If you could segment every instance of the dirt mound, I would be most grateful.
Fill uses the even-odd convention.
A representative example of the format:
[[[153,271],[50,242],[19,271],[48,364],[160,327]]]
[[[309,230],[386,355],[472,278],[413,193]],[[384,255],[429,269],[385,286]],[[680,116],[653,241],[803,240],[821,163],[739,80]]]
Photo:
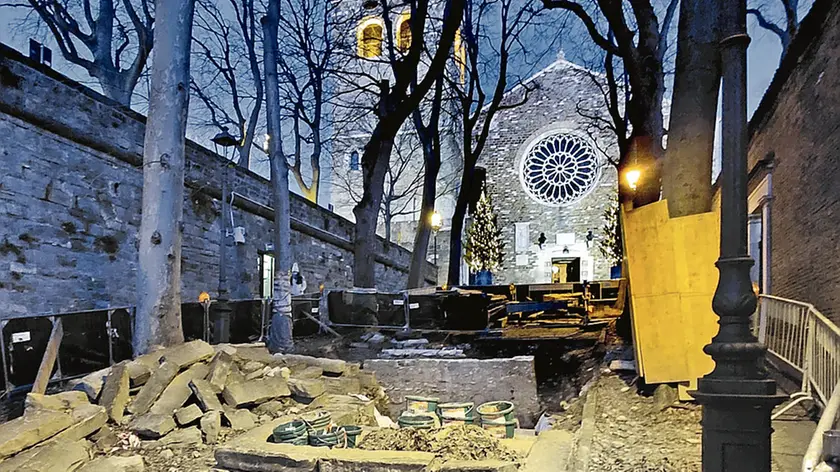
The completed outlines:
[[[383,429],[372,432],[365,436],[359,448],[369,450],[388,450],[430,452],[447,460],[477,460],[492,459],[515,462],[522,459],[518,455],[484,430],[476,426],[470,425],[452,425],[436,430],[398,429]]]

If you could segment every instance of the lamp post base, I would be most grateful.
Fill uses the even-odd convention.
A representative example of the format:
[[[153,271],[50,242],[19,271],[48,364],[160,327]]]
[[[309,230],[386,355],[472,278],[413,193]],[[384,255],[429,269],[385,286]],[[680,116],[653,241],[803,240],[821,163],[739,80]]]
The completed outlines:
[[[776,382],[769,379],[748,380],[703,378],[699,380],[699,391],[689,392],[703,408],[702,419],[703,432],[702,441],[702,459],[704,472],[769,472],[771,468],[771,435],[773,431],[770,416],[772,409],[788,397],[776,393]]]

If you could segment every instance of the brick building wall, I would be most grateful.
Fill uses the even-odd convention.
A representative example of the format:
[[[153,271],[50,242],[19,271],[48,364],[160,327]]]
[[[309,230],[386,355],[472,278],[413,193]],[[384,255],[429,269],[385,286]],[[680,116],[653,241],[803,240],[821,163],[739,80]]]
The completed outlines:
[[[591,230],[595,239],[602,237],[605,210],[617,199],[617,174],[615,168],[606,162],[607,155],[616,160],[614,137],[608,132],[599,130],[580,113],[604,113],[603,98],[593,80],[599,80],[591,72],[564,60],[559,60],[528,80],[530,91],[527,104],[498,112],[493,121],[486,147],[478,164],[487,170],[487,188],[495,209],[505,245],[503,267],[496,272],[494,283],[551,283],[552,259],[580,257],[581,261],[581,280],[609,279],[610,265],[599,251],[595,240],[587,242],[586,236]],[[529,197],[520,181],[520,162],[529,144],[542,134],[554,130],[562,131],[582,136],[594,146],[602,161],[601,175],[592,191],[576,203],[555,207],[543,204]],[[520,89],[511,92],[504,100],[511,102],[522,100]],[[516,240],[517,224],[521,235],[527,234],[527,240],[518,249]],[[537,242],[542,232],[547,240],[541,249]]]
[[[0,47],[0,220],[0,318],[39,313],[62,312],[134,304],[137,260],[136,238],[140,220],[144,118],[51,71],[42,69],[6,47]],[[183,300],[193,300],[204,290],[214,294],[218,286],[222,158],[188,141],[185,186],[182,293]],[[332,289],[352,286],[352,223],[292,193],[292,241],[295,257],[312,291],[321,283]],[[230,246],[228,264],[232,296],[239,298],[260,296],[259,254],[272,239],[270,182],[244,169],[235,168],[229,178],[234,194],[233,225],[245,227],[246,244]],[[377,256],[378,287],[387,290],[404,289],[410,256],[406,249],[382,243]],[[434,268],[427,266],[427,277],[433,280]]]
[[[752,121],[749,161],[753,174],[750,187],[755,189],[767,172],[761,160],[773,161],[772,180],[770,264],[771,294],[811,303],[840,325],[840,190],[840,54],[840,4],[829,1],[817,1],[806,19]]]

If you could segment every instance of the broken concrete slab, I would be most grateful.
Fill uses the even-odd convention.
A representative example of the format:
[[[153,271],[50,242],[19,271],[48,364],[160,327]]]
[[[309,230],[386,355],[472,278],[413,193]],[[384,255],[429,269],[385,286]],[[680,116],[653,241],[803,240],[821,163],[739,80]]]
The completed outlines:
[[[264,376],[264,373],[262,369],[245,374],[245,381],[248,381],[260,378]]]
[[[233,431],[246,431],[252,429],[256,426],[257,417],[247,409],[236,409],[226,408],[223,412],[224,416]]]
[[[261,370],[266,366],[264,363],[256,361],[248,361],[241,366],[241,371],[246,374],[256,371]]]
[[[322,379],[326,393],[341,395],[352,394],[358,394],[362,393],[362,388],[360,380],[358,377],[350,377],[343,376],[339,377],[323,377]]]
[[[245,381],[245,376],[241,372],[235,362],[229,366],[229,372],[225,381],[224,385],[229,385],[241,383]],[[223,386],[222,389],[225,387]]]
[[[319,472],[355,472],[364,470],[366,472],[425,472],[435,458],[435,454],[423,452],[391,451],[373,451],[354,449],[332,449],[327,452],[326,456],[319,460]]]
[[[302,364],[310,366],[316,366],[322,368],[324,373],[335,375],[340,375],[344,373],[347,367],[347,363],[345,361],[337,359],[319,358],[309,356],[289,354],[276,354],[273,356],[288,365]]]
[[[230,384],[226,385],[222,394],[225,401],[229,406],[238,407],[249,404],[258,404],[270,400],[286,396],[290,396],[291,392],[286,381],[278,377],[266,377],[245,382]]]
[[[215,444],[218,440],[218,436],[221,429],[221,413],[217,410],[211,410],[204,414],[200,420],[200,428],[204,434],[204,439],[206,444]]]
[[[208,359],[215,354],[215,350],[206,342],[202,340],[195,340],[167,348],[163,352],[161,359],[167,362],[171,362],[177,365],[179,369],[183,369],[203,360]]]
[[[310,401],[324,394],[326,389],[324,381],[317,379],[300,379],[290,378],[288,381],[288,386],[293,396],[309,401]]]
[[[96,447],[101,451],[108,451],[119,442],[119,438],[115,432],[111,428],[106,425],[89,438],[94,442]]]
[[[202,438],[201,431],[195,426],[182,429],[176,429],[155,442],[154,447],[173,447],[177,448],[193,446],[202,443]]]
[[[192,379],[189,384],[190,388],[195,395],[197,400],[203,411],[222,410],[222,406],[217,394],[218,393],[209,381],[202,379]]]
[[[145,466],[142,456],[137,455],[131,456],[118,456],[100,457],[82,466],[77,472],[144,472]]]
[[[25,413],[35,410],[42,409],[46,409],[59,411],[68,410],[84,405],[90,405],[88,396],[85,392],[72,390],[50,395],[46,395],[35,393],[27,393],[24,404],[25,406]]]
[[[177,375],[161,394],[158,399],[149,410],[150,413],[155,414],[173,415],[174,411],[184,405],[192,394],[189,384],[193,379],[200,379],[205,377],[209,370],[207,366],[203,364],[197,364],[192,366],[187,370]]]
[[[148,412],[151,407],[158,398],[174,379],[179,370],[177,365],[170,362],[164,362],[154,371],[149,379],[142,387],[132,402],[127,408],[129,412],[135,415],[142,415]]]
[[[327,449],[308,446],[296,446],[288,444],[277,444],[265,441],[272,433],[273,429],[281,424],[294,420],[294,416],[285,416],[271,421],[256,428],[219,447],[215,451],[217,467],[232,470],[245,470],[257,472],[265,471],[272,472],[316,472],[318,459],[324,455]]]
[[[177,423],[181,426],[186,426],[193,423],[197,421],[202,417],[203,413],[200,407],[196,404],[192,404],[181,408],[175,411],[175,416]]]
[[[80,440],[78,441],[63,441],[53,442],[47,445],[36,447],[0,463],[0,472],[69,472],[77,470],[80,466],[89,460],[88,447],[87,441]]]
[[[59,433],[48,441],[77,441],[86,438],[107,424],[108,416],[106,409],[98,405],[86,404],[73,409],[70,413],[73,423],[70,427]]]
[[[172,415],[156,414],[147,414],[141,417],[135,418],[130,424],[130,429],[141,438],[156,439],[165,435],[177,427]]]
[[[214,388],[217,392],[221,392],[225,385],[231,370],[231,364],[233,363],[233,359],[231,355],[225,351],[219,351],[214,356],[209,365],[209,371],[206,379]]]
[[[282,361],[268,352],[267,348],[263,347],[237,347],[236,353],[233,357],[242,363],[246,363],[250,361],[254,361],[259,362],[265,365],[269,365],[273,366],[282,364]]]
[[[86,393],[91,402],[96,402],[106,379],[110,372],[111,368],[109,367],[87,375],[79,379],[75,379],[68,382],[68,388]]]
[[[287,405],[280,401],[272,400],[261,404],[252,410],[256,415],[269,415],[273,417],[276,417],[288,407]]]
[[[356,376],[359,380],[362,388],[374,388],[379,387],[379,383],[377,382],[375,372],[364,371],[360,371]]]
[[[292,374],[295,378],[302,379],[316,379],[320,378],[323,374],[323,369],[318,366],[306,366],[303,370],[296,372]]]
[[[51,437],[72,425],[73,421],[69,414],[63,412],[50,410],[38,410],[7,422],[0,425],[0,458],[8,457],[24,449],[37,444]]]
[[[517,472],[519,466],[515,463],[496,460],[457,460],[455,461],[447,461],[440,467],[439,472]]]
[[[104,384],[99,401],[100,405],[105,407],[111,420],[119,424],[123,418],[126,406],[129,400],[129,376],[125,361],[113,366]]]
[[[144,384],[150,377],[152,373],[156,370],[160,363],[160,359],[164,352],[163,348],[158,350],[142,355],[128,362],[127,367],[129,374],[131,385],[136,387]]]

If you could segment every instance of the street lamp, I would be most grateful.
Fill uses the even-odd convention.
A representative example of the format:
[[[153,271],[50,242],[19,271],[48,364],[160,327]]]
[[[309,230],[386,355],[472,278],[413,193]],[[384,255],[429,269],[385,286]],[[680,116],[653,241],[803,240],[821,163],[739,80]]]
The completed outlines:
[[[435,210],[431,216],[431,228],[434,234],[434,263],[437,267],[437,258],[438,244],[437,239],[438,233],[443,226],[442,216]]]
[[[698,390],[691,393],[702,406],[702,458],[704,471],[747,472],[765,472],[771,469],[771,411],[786,398],[776,393],[776,385],[762,370],[765,348],[752,333],[750,319],[757,305],[756,296],[752,289],[750,271],[753,261],[748,255],[747,236],[747,173],[746,54],[749,38],[746,32],[746,0],[732,0],[720,3],[721,57],[723,84],[723,132],[720,257],[716,264],[721,275],[711,304],[719,319],[719,332],[703,350],[715,360],[715,370],[698,380]]]
[[[226,241],[228,232],[227,219],[230,213],[228,191],[228,170],[232,161],[228,151],[238,144],[238,140],[228,132],[227,128],[223,127],[221,131],[212,138],[216,154],[223,157],[221,202],[222,201],[220,246],[218,300],[216,304],[216,315],[214,334],[215,342],[228,342],[230,314],[232,310],[228,302],[228,284],[226,271],[227,259],[226,254],[227,250]],[[220,155],[219,148],[223,151]]]

